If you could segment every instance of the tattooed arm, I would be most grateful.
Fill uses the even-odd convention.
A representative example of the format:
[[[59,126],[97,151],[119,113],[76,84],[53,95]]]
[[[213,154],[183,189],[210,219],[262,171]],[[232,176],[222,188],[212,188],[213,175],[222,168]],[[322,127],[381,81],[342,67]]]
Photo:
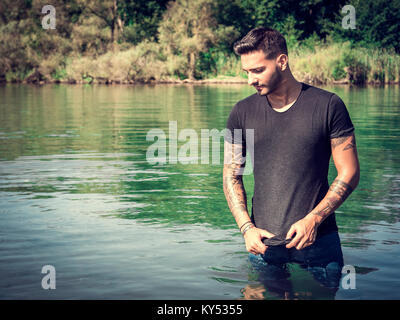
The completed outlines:
[[[245,158],[242,153],[242,144],[232,144],[226,141],[224,142],[224,158],[223,181],[223,189],[229,207],[239,227],[250,220],[247,208],[247,199],[242,177],[245,165]]]
[[[312,244],[315,240],[318,226],[332,213],[342,204],[357,186],[360,178],[360,171],[355,138],[354,133],[350,135],[334,139],[331,139],[331,145],[332,155],[338,174],[336,178],[331,185],[326,195],[318,205],[304,218],[292,226],[287,234],[287,238],[291,238],[296,232],[296,237],[287,246],[288,248],[295,247],[299,250]]]
[[[232,144],[226,141],[225,140],[224,149],[223,189],[228,205],[241,231],[244,235],[247,250],[253,254],[264,253],[267,248],[262,242],[262,238],[266,237],[268,238],[274,235],[265,230],[254,227],[251,222],[247,208],[247,199],[242,177],[245,165],[245,158],[243,154],[242,144]]]
[[[347,198],[357,186],[360,178],[360,171],[355,138],[354,133],[349,136],[331,139],[331,143],[332,155],[338,174],[336,178],[331,185],[327,194],[318,206],[311,211],[312,214],[318,217],[318,225],[328,216],[338,208]]]

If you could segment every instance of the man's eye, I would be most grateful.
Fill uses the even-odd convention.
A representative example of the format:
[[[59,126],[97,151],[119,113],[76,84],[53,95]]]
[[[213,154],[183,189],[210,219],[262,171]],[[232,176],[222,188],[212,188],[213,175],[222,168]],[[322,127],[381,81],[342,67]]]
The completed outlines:
[[[264,69],[262,68],[260,69],[256,69],[252,72],[256,73],[260,73],[264,71]]]

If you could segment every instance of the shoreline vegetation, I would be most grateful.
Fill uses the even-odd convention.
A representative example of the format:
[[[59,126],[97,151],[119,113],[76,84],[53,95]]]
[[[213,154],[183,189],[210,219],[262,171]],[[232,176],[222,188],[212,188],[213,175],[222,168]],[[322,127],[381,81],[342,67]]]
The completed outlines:
[[[45,1],[3,0],[0,5],[0,82],[41,84],[54,83],[81,84],[161,84],[247,83],[247,78],[241,67],[240,58],[232,52],[233,43],[255,26],[270,26],[280,31],[286,37],[289,53],[289,65],[296,80],[315,85],[367,85],[400,84],[400,27],[398,23],[400,8],[396,2],[386,4],[384,0],[339,0],[334,4],[327,0],[300,1],[295,4],[288,0],[246,1],[204,0],[158,0],[135,1],[105,0],[54,0],[57,22],[56,29],[43,29],[43,17],[40,13]],[[343,30],[341,8],[349,2],[355,7],[357,14],[357,29]]]
[[[232,84],[247,83],[247,77],[241,69],[240,58],[234,55],[224,55],[218,63],[216,72],[199,78],[178,77],[168,73],[168,60],[159,60],[147,53],[137,57],[143,61],[139,62],[133,58],[137,50],[137,46],[126,50],[108,52],[94,59],[85,57],[70,58],[63,69],[56,69],[56,72],[47,73],[42,69],[30,71],[24,78],[20,78],[15,74],[6,74],[2,82],[43,84],[52,83],[75,84],[204,84],[219,83]],[[299,47],[289,52],[289,64],[296,79],[303,82],[316,85],[338,84],[343,85],[371,85],[400,84],[400,55],[381,49],[351,48],[350,43],[317,44],[313,49]],[[148,47],[157,44],[147,43]],[[136,70],[140,64],[140,73]]]

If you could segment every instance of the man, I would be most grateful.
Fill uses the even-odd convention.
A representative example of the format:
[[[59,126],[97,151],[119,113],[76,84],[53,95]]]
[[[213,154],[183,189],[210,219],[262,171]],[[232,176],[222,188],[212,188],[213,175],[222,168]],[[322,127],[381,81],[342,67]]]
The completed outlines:
[[[257,254],[270,265],[281,266],[289,262],[297,262],[306,267],[315,267],[330,268],[333,264],[338,271],[344,265],[335,217],[335,211],[358,185],[360,173],[353,125],[345,105],[336,94],[299,82],[293,77],[289,65],[286,41],[280,33],[270,28],[257,28],[252,30],[242,39],[234,44],[235,54],[240,55],[243,70],[248,74],[248,84],[254,87],[258,92],[236,103],[229,116],[225,141],[225,155],[223,175],[224,192],[230,209],[245,240],[246,248],[253,260]],[[242,179],[242,174],[246,156],[246,148],[253,148],[252,159],[254,178],[254,191],[251,219],[247,208],[247,201]],[[329,162],[332,154],[338,175],[329,187],[328,181]],[[245,131],[250,129],[254,131],[254,141],[246,141]],[[242,130],[242,135],[232,134],[236,130]],[[335,284],[339,284],[336,276]]]

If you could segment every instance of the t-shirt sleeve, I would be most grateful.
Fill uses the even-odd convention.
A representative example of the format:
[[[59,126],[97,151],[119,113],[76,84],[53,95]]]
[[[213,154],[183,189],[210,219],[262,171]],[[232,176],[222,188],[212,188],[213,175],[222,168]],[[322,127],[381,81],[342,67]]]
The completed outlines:
[[[328,121],[329,135],[331,139],[350,135],[354,131],[354,127],[347,109],[343,101],[335,93],[331,98],[329,103],[328,116]]]
[[[225,141],[226,141],[232,144],[242,144],[244,147],[245,145],[244,129],[240,122],[240,120],[238,114],[238,105],[234,105],[236,106],[232,109],[227,121],[225,134],[224,137]]]

